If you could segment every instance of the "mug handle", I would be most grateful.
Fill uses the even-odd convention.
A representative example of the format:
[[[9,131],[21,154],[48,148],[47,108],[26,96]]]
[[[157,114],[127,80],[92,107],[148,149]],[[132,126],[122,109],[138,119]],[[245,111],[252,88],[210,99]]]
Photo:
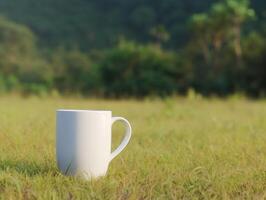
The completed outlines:
[[[120,145],[112,152],[110,158],[110,162],[113,159],[125,148],[129,141],[131,137],[132,129],[130,123],[125,118],[121,117],[112,117],[112,121],[111,124],[112,124],[117,121],[119,121],[123,122],[126,127],[126,129],[124,137]]]

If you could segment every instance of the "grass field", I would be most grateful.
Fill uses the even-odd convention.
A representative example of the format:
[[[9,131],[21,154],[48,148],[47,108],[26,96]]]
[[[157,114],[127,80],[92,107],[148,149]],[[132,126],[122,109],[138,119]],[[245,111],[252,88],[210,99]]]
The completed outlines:
[[[18,97],[10,96],[0,98],[0,199],[134,199],[259,199],[266,198],[266,101],[253,101],[242,99],[233,99],[225,100],[211,99],[207,100],[201,99],[172,98],[165,100],[147,100],[143,101],[129,100],[122,101],[70,98],[31,98],[25,99]],[[116,158],[110,163],[108,175],[96,181],[86,181],[62,176],[57,170],[55,158],[55,112],[56,108],[109,109],[113,111],[113,115],[126,117],[132,124],[133,130],[133,136],[127,148]],[[122,125],[116,124],[113,129],[113,149],[118,145],[123,133]]]

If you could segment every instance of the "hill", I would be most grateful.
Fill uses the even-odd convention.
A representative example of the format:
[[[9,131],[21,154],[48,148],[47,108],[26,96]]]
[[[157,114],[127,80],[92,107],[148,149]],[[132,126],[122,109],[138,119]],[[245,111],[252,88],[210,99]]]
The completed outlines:
[[[171,38],[165,46],[176,48],[180,47],[185,44],[188,36],[188,31],[186,27],[187,20],[194,13],[201,12],[207,10],[214,1],[212,0],[198,1],[188,0],[184,1],[180,0],[166,0],[162,1],[156,0],[137,0],[133,1],[115,0],[103,0],[99,1],[93,0],[89,1],[85,0],[41,0],[37,1],[33,0],[26,0],[22,1],[16,0],[11,1],[7,0],[2,0],[0,3],[0,14],[10,19],[28,26],[38,37],[42,45],[52,47],[60,45],[67,46],[80,46],[84,49],[101,48],[111,46],[120,37],[124,37],[142,42],[151,41],[150,30],[159,25],[163,25],[170,34]],[[265,9],[266,5],[265,1],[257,0],[251,2],[257,13],[259,23],[265,21],[266,14]]]

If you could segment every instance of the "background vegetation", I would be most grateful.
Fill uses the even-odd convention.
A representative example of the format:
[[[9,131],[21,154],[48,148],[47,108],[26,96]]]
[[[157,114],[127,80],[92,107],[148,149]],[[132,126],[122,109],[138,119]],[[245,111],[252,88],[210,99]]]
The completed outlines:
[[[141,97],[149,95],[167,96],[173,94],[185,94],[192,89],[204,95],[218,95],[223,96],[237,92],[256,97],[265,96],[266,90],[266,19],[266,2],[259,0],[233,0],[177,1],[167,0],[161,1],[147,0],[135,1],[113,0],[109,1],[61,0],[53,1],[47,0],[33,1],[35,0],[15,1],[1,0],[0,5],[0,64],[0,92],[19,92],[26,95],[32,93],[43,95],[50,93],[77,94],[96,96],[123,97]]]

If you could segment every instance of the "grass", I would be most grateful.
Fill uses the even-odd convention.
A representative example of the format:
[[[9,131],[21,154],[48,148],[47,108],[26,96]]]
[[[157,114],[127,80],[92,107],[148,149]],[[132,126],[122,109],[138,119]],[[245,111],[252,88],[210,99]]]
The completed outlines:
[[[33,98],[24,99],[19,97],[7,96],[0,99],[0,199],[142,199],[259,199],[266,198],[266,101],[253,101],[242,99],[229,99],[225,100],[213,99],[197,99],[171,98],[164,100],[147,100],[143,101],[127,100],[118,101],[108,100],[69,98]],[[110,164],[107,176],[96,181],[87,181],[62,176],[56,168],[55,153],[55,112],[56,108],[111,109],[114,115],[126,117],[132,124],[133,130],[133,136],[127,148],[117,157]],[[113,129],[113,148],[118,145],[122,135],[123,129],[121,125],[116,124]]]

